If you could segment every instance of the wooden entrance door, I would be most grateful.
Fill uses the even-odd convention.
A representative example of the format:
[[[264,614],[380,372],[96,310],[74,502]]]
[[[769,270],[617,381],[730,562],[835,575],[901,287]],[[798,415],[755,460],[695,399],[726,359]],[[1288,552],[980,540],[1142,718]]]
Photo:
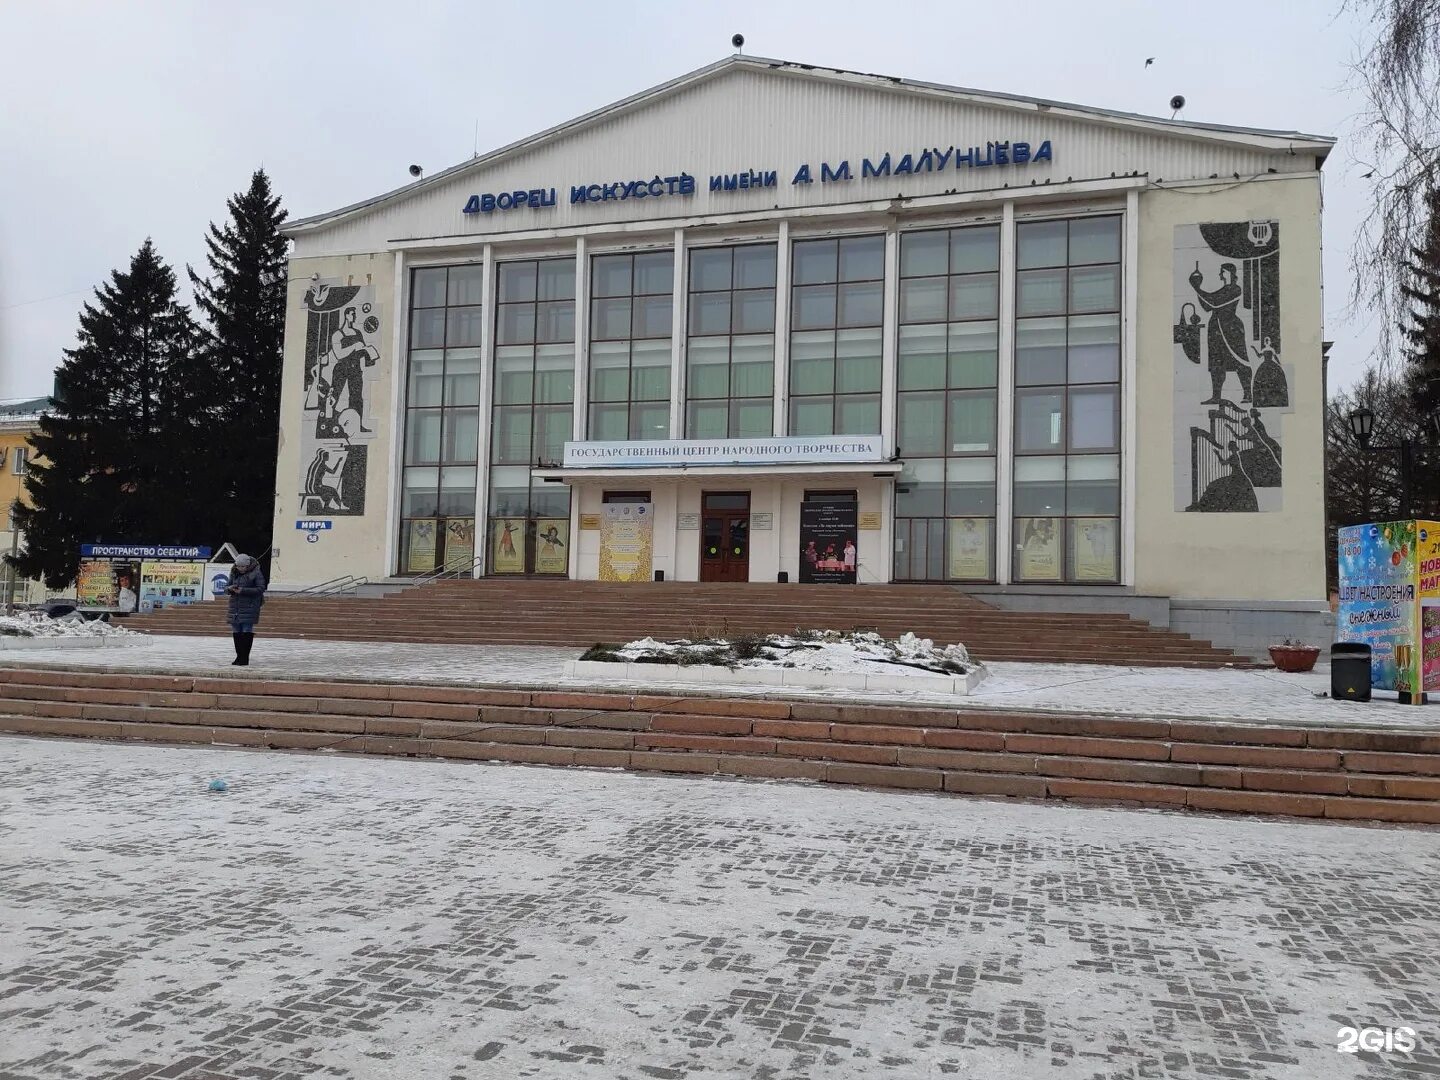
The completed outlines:
[[[700,580],[745,582],[749,580],[749,493],[719,492],[702,495],[701,562]]]

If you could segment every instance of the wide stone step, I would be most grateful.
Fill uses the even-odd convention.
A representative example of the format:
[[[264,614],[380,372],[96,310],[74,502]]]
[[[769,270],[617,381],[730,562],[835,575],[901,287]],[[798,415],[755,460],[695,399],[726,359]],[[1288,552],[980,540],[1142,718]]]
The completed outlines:
[[[947,585],[905,585],[840,587],[771,584],[643,583],[634,584],[533,580],[444,581],[378,598],[276,597],[262,616],[261,635],[321,640],[472,644],[528,644],[578,647],[650,636],[666,638],[783,632],[799,627],[837,629],[872,628],[891,637],[909,631],[943,644],[963,642],[978,659],[1095,662],[1129,665],[1219,665],[1249,661],[1199,641],[1113,613],[1086,614],[1003,611]],[[130,628],[166,634],[227,634],[222,604],[212,603],[193,608],[173,609],[129,620]]]
[[[776,777],[975,794],[1124,802],[1197,809],[1440,824],[1440,733],[1392,732],[1051,713],[850,705],[823,702],[314,681],[0,669],[0,732],[225,744]]]

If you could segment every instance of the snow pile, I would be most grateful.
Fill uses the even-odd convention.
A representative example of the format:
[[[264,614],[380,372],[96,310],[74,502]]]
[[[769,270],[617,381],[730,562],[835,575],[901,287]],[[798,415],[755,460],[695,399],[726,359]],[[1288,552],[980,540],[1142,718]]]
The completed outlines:
[[[42,613],[30,612],[21,612],[11,616],[0,616],[0,636],[35,638],[91,638],[125,636],[140,637],[134,632],[101,620],[86,620],[75,614],[52,619]]]
[[[859,674],[963,675],[981,666],[960,643],[937,648],[932,640],[907,633],[893,641],[873,632],[828,631],[798,631],[791,635],[739,636],[732,639],[716,639],[660,641],[649,637],[616,647],[598,646],[582,656],[581,660],[679,665],[708,665],[748,669],[798,669]]]

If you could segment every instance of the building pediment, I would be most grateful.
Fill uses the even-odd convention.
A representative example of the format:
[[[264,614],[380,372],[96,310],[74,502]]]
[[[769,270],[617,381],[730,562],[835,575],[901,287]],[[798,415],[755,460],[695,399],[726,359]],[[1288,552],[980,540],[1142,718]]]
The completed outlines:
[[[846,206],[867,202],[1090,181],[1133,175],[1168,181],[1314,170],[1333,142],[1317,136],[1180,123],[1059,103],[735,56],[369,201],[291,223],[297,256],[376,250],[436,238],[465,239],[652,219],[658,226],[698,217]]]

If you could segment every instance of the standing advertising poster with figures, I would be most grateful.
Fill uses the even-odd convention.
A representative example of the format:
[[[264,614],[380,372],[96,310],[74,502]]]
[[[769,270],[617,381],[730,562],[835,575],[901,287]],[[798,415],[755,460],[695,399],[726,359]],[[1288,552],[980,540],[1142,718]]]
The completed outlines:
[[[1440,654],[1432,660],[1425,634],[1426,594],[1440,599],[1440,554],[1435,547],[1440,525],[1434,522],[1398,521],[1340,528],[1337,539],[1340,585],[1337,636],[1340,641],[1370,644],[1374,688],[1417,695],[1424,691],[1426,671],[1440,668]]]
[[[653,572],[653,505],[649,503],[608,503],[603,506],[600,534],[599,580],[630,582],[651,580]]]
[[[449,571],[465,571],[473,568],[475,561],[475,522],[473,518],[451,518],[445,522],[445,544],[444,553],[445,569]]]
[[[525,570],[525,530],[526,522],[524,518],[502,518],[491,521],[491,540],[488,572],[496,574],[523,574]]]
[[[990,563],[992,523],[988,518],[962,518],[949,522],[949,578],[957,580],[988,581],[993,577]]]
[[[410,520],[408,531],[406,565],[407,572],[419,574],[429,573],[435,569],[437,541],[437,520],[432,518]]]
[[[124,560],[91,559],[81,561],[77,581],[77,607],[88,610],[128,613],[138,611],[141,585],[141,563]]]
[[[535,557],[534,572],[538,574],[563,575],[568,574],[569,562],[569,520],[564,518],[540,518],[535,521]]]
[[[1274,220],[1180,225],[1174,231],[1173,265],[1174,469],[1176,510],[1192,512],[1264,512],[1282,509],[1282,468],[1283,416],[1292,413],[1293,365],[1285,364],[1281,338],[1280,227]]]
[[[369,445],[376,438],[376,425],[372,416],[375,388],[379,375],[381,311],[370,285],[341,284],[338,280],[319,280],[307,287],[303,302],[307,316],[303,380],[304,397],[302,426],[300,515],[305,516],[360,516],[364,515]]]
[[[800,524],[800,556],[799,577],[800,583],[856,583],[858,562],[858,532],[857,505],[854,497],[829,499],[808,497],[801,505]]]

